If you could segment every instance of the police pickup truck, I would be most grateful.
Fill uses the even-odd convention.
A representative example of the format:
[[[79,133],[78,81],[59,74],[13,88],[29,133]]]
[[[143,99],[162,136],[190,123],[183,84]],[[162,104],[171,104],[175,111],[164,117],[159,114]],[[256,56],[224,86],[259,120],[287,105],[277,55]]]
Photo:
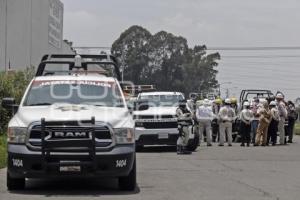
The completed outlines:
[[[179,133],[177,119],[176,114],[176,110],[178,106],[179,101],[184,99],[184,95],[179,92],[143,92],[138,95],[137,100],[143,102],[143,101],[147,102],[148,109],[144,110],[137,110],[133,112],[133,116],[135,121],[135,129],[136,145],[138,151],[145,145],[176,145]],[[194,151],[198,147],[199,141],[199,133],[193,130],[190,134],[190,138],[188,148],[189,150]]]
[[[14,98],[3,98],[2,106],[13,111],[14,115],[8,126],[8,155],[7,186],[8,190],[23,189],[25,185],[25,178],[32,178],[81,177],[95,178],[100,177],[111,177],[118,178],[120,188],[126,190],[134,190],[136,185],[136,168],[134,122],[126,104],[118,79],[120,75],[115,57],[106,55],[48,55],[44,56],[38,68],[36,76],[29,85],[20,104],[16,106]],[[118,78],[113,77],[115,74]],[[110,70],[106,70],[107,66]]]

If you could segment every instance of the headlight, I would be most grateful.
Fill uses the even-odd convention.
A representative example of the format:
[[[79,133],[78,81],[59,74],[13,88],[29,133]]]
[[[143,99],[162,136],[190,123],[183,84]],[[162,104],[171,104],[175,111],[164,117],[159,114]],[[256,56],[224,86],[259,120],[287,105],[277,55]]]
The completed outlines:
[[[17,144],[25,143],[25,141],[27,133],[27,128],[17,127],[10,127],[9,129],[8,127],[7,140],[10,143],[19,143]]]
[[[116,139],[116,143],[119,144],[124,144],[133,143],[135,142],[134,131],[133,129],[127,128],[123,128],[119,129],[114,129],[114,131]]]

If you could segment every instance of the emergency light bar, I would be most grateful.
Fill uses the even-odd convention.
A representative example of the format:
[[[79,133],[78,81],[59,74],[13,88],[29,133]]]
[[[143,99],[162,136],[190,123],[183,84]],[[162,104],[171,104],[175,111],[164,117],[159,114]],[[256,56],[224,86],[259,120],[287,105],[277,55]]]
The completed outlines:
[[[91,55],[81,54],[83,55],[75,54],[52,54],[47,55],[43,55],[41,62],[38,67],[36,74],[36,76],[44,76],[45,68],[46,66],[53,65],[57,64],[68,65],[69,69],[68,69],[71,73],[73,69],[81,69],[85,71],[86,72],[91,72],[88,68],[92,65],[110,65],[112,66],[117,79],[121,82],[121,77],[120,68],[117,59],[113,55],[107,54]],[[61,71],[53,70],[53,74],[56,72],[63,72]]]

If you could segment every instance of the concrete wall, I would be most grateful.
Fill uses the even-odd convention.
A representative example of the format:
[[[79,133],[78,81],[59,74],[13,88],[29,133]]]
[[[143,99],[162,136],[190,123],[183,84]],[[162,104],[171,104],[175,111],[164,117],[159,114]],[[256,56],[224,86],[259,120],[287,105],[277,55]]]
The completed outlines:
[[[0,71],[4,65],[5,61],[5,34],[6,30],[5,32],[6,13],[6,3],[5,5],[6,0],[0,0]]]
[[[0,0],[0,70],[5,70],[5,59],[7,68],[10,62],[11,69],[20,69],[32,65],[37,66],[42,56],[42,55],[50,53],[73,53],[70,47],[63,42],[63,4],[58,0]],[[59,18],[56,20],[54,14],[58,14]],[[58,27],[58,31],[56,31],[56,27]]]

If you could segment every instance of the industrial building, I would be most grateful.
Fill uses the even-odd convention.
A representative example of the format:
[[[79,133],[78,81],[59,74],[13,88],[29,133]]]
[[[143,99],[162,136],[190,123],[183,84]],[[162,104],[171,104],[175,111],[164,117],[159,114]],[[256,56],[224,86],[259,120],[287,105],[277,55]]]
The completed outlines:
[[[64,7],[62,2],[58,0],[0,0],[0,71],[11,69],[22,69],[31,66],[37,66],[42,56],[42,55],[50,53],[73,53],[71,46],[63,40],[63,23]]]

